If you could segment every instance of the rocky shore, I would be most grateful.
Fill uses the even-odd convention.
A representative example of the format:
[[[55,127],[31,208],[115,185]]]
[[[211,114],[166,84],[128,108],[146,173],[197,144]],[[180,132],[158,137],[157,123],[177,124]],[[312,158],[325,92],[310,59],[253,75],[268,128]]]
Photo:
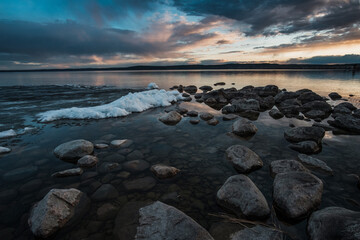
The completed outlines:
[[[360,135],[360,110],[337,93],[333,92],[326,98],[306,88],[293,92],[270,85],[264,87],[222,88],[214,90],[212,86],[179,86],[172,87],[182,93],[182,101],[206,105],[218,112],[200,112],[175,104],[162,110],[155,120],[171,131],[178,125],[197,128],[203,125],[209,129],[226,123],[231,125],[231,129],[221,137],[231,139],[231,143],[221,150],[221,164],[232,168],[234,172],[212,167],[210,162],[206,167],[195,169],[198,175],[188,176],[186,171],[197,166],[194,162],[203,160],[192,158],[186,163],[174,164],[173,156],[181,157],[184,152],[191,153],[185,141],[178,141],[173,148],[168,147],[166,139],[154,137],[153,143],[162,143],[150,149],[137,147],[135,140],[109,135],[97,140],[74,139],[63,142],[59,140],[52,153],[55,157],[71,168],[55,168],[46,176],[56,180],[57,184],[40,192],[37,200],[23,217],[22,221],[29,227],[22,232],[31,232],[31,238],[60,239],[69,231],[76,229],[77,224],[87,217],[89,211],[96,212],[95,219],[89,222],[88,231],[78,233],[79,239],[179,239],[187,240],[214,239],[299,239],[283,227],[301,222],[306,222],[306,234],[310,240],[360,239],[360,212],[345,208],[340,205],[322,206],[323,195],[329,191],[326,180],[338,174],[331,165],[315,156],[323,151],[323,141],[328,131],[335,135]],[[275,159],[252,147],[249,141],[265,129],[256,122],[261,114],[266,114],[274,121],[296,120],[303,121],[305,125],[290,125],[283,132],[283,140],[288,143],[288,150],[293,153],[292,157]],[[40,180],[31,178],[41,172],[42,166],[47,160],[40,160],[30,167],[22,167],[2,172],[2,181],[10,184],[24,181],[21,187],[0,192],[0,202],[5,206],[22,194],[37,191],[44,183]],[[194,178],[193,183],[199,186],[203,175],[220,175],[224,180],[213,187],[206,185],[207,197],[197,201],[197,193],[188,191],[188,195],[180,194],[175,181],[183,176]],[[219,221],[210,226],[196,221],[192,212],[186,212],[184,205],[195,205],[204,212],[204,201],[215,198],[218,212],[208,212],[205,218],[225,212],[228,221]],[[271,179],[270,188],[257,184],[253,179],[260,170],[265,168],[267,173],[261,177]],[[216,154],[219,150],[212,146],[204,146],[196,152],[204,151],[208,154]],[[141,194],[148,196],[144,201],[128,201],[128,195],[137,196]],[[165,195],[150,191],[157,187],[161,188],[172,183]],[[11,153],[11,148],[0,146],[0,157]],[[74,178],[78,179],[78,183],[66,184],[61,183]],[[213,87],[226,85],[220,81]],[[107,228],[106,232],[97,233],[102,228]],[[12,238],[20,237],[7,232]],[[144,126],[145,132],[152,127]],[[213,139],[214,146],[219,139]]]

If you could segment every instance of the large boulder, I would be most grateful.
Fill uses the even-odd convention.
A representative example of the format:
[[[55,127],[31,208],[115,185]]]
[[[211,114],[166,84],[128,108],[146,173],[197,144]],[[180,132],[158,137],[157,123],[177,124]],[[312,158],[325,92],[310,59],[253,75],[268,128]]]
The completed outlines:
[[[285,131],[284,134],[285,139],[290,142],[294,142],[296,143],[304,141],[314,141],[317,143],[321,143],[322,138],[325,136],[325,131],[323,128],[317,127],[293,127],[295,128],[290,128]]]
[[[320,205],[322,194],[323,188],[323,184],[321,180],[315,176],[310,173],[306,172],[287,172],[285,173],[281,173],[276,175],[273,185],[273,198],[275,209],[285,218],[293,220],[297,220],[307,216],[309,213]]]
[[[248,137],[254,135],[257,131],[258,130],[256,126],[250,121],[249,121],[242,118],[233,123],[232,128],[232,132],[237,135],[243,137]]]
[[[226,150],[226,155],[236,170],[241,173],[245,173],[261,168],[263,165],[263,163],[259,156],[254,152],[248,148],[244,146],[240,145],[233,145]]]
[[[55,156],[62,160],[71,162],[75,162],[80,158],[86,155],[92,154],[93,150],[94,150],[94,146],[91,142],[81,139],[77,140],[75,140],[64,143],[56,147],[54,151]]]
[[[254,227],[250,228],[246,228],[235,233],[231,235],[230,240],[280,240],[284,239],[284,236],[282,232],[271,228],[262,226],[261,225],[257,225]]]
[[[201,240],[213,240],[210,234],[202,227],[192,219],[188,216],[179,210],[171,206],[170,206],[158,201],[147,206],[143,207],[139,209],[139,221],[135,237],[136,240],[157,240],[161,239],[174,240],[188,240],[192,239]]]
[[[308,172],[308,171],[302,164],[295,160],[290,160],[284,159],[286,160],[280,160],[272,161],[270,165],[270,173],[272,177],[274,177],[278,174],[283,173],[295,171]]]
[[[266,200],[262,193],[252,181],[246,176],[241,174],[229,177],[223,185],[217,192],[217,200],[220,205],[226,208],[231,210],[239,216],[241,217],[244,216],[251,219],[266,218],[270,214],[270,210]]]
[[[158,119],[165,124],[170,125],[175,125],[179,122],[180,122],[182,118],[180,114],[179,113],[175,111],[171,111],[171,112],[165,114]]]
[[[60,229],[66,227],[70,225],[80,218],[87,210],[90,204],[90,202],[86,195],[82,192],[76,189],[70,188],[72,189],[54,189],[50,190],[48,194],[39,202],[34,205],[30,213],[30,216],[28,220],[29,225],[32,232],[36,237],[45,238],[50,236]]]
[[[360,240],[360,212],[356,212],[344,208],[338,207],[330,207],[316,211],[310,216],[307,227],[307,231],[309,236],[309,239],[314,240],[340,240],[338,239],[347,240]]]

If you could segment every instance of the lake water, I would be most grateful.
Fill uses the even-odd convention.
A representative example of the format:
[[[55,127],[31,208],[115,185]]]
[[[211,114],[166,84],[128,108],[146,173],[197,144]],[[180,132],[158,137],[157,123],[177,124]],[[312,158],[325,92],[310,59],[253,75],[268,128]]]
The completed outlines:
[[[220,234],[227,225],[221,218],[209,215],[223,213],[232,214],[217,205],[215,197],[217,191],[227,178],[237,173],[225,157],[225,150],[235,144],[241,144],[249,147],[263,159],[264,167],[248,175],[263,193],[271,207],[272,201],[272,178],[269,172],[269,165],[272,161],[280,159],[295,159],[298,153],[288,148],[283,134],[290,124],[297,126],[309,126],[313,123],[292,118],[272,119],[267,111],[260,113],[259,117],[254,123],[259,131],[250,139],[235,137],[230,134],[233,121],[222,121],[222,113],[202,103],[193,102],[183,102],[179,105],[193,111],[213,113],[221,122],[216,126],[211,126],[202,121],[196,126],[189,123],[190,118],[185,117],[175,126],[164,125],[158,119],[166,110],[174,106],[151,109],[125,117],[96,120],[64,120],[48,123],[38,123],[36,115],[41,112],[70,107],[84,107],[100,105],[113,101],[128,93],[145,89],[148,83],[155,82],[162,88],[167,89],[174,85],[212,85],[217,82],[225,82],[226,86],[219,86],[214,88],[231,87],[241,88],[247,85],[260,86],[271,84],[290,90],[308,88],[323,96],[333,91],[338,92],[359,108],[360,84],[360,77],[358,73],[338,71],[232,71],[179,71],[139,72],[44,72],[22,73],[0,73],[0,131],[13,129],[22,134],[10,138],[0,139],[0,146],[10,147],[13,152],[0,156],[0,176],[19,168],[35,169],[29,176],[11,181],[0,178],[0,196],[4,196],[0,203],[0,235],[2,239],[34,239],[27,224],[30,208],[52,188],[66,188],[75,187],[91,196],[100,185],[108,183],[112,184],[120,194],[117,198],[101,202],[92,201],[90,210],[75,227],[59,233],[53,238],[58,239],[117,239],[112,235],[116,227],[115,216],[101,221],[97,215],[97,209],[105,203],[111,203],[120,210],[126,203],[134,201],[160,200],[177,208],[189,215],[219,239],[226,239],[226,234]],[[326,162],[334,171],[334,176],[314,171],[313,173],[324,182],[324,190],[320,207],[339,206],[360,212],[360,193],[355,175],[360,175],[360,161],[359,136],[337,135],[327,132],[323,140],[322,152],[315,156]],[[73,164],[61,161],[53,155],[54,148],[62,143],[80,138],[95,142],[107,143],[115,139],[131,139],[134,143],[126,149],[110,148],[94,151],[99,160],[98,166],[85,170],[86,176],[55,178],[50,175],[57,171],[73,168]],[[124,174],[124,169],[108,173],[100,166],[107,163],[117,163],[121,165],[129,159],[129,154],[135,152],[151,165],[158,163],[168,164],[182,170],[175,178],[164,180],[157,180],[149,170]],[[306,239],[306,220],[291,224],[272,215],[273,220],[294,239]],[[126,190],[125,182],[143,178],[152,180],[149,189]],[[33,128],[22,133],[25,127]],[[7,191],[12,190],[11,195]]]

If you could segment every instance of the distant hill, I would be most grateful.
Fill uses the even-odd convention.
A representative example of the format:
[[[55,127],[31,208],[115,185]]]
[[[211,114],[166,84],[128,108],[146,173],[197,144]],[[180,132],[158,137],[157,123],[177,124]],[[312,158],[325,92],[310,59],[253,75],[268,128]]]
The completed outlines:
[[[122,67],[100,68],[75,68],[53,69],[40,69],[18,70],[0,70],[0,72],[40,72],[63,71],[120,71],[143,70],[208,70],[221,69],[225,70],[238,69],[294,69],[307,69],[320,70],[324,69],[333,70],[343,70],[360,71],[360,63],[356,64],[335,64],[331,65],[311,64],[272,64],[233,64],[211,65],[183,65],[161,66],[140,66]]]

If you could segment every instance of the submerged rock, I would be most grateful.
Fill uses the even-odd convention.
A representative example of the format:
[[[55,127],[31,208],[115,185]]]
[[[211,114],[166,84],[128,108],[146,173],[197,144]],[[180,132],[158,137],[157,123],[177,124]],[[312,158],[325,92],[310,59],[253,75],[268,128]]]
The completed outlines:
[[[321,145],[320,145],[313,141],[304,141],[294,144],[290,144],[288,147],[298,152],[306,154],[312,154],[317,153],[321,151]]]
[[[144,177],[142,178],[141,178],[129,180],[124,181],[123,184],[126,190],[136,190],[145,191],[149,190],[155,186],[156,184],[156,180],[152,177]]]
[[[295,127],[293,128],[288,129],[284,132],[284,136],[287,141],[296,143],[306,141],[314,141],[317,143],[321,143],[321,141],[325,134],[325,130],[323,128],[315,127]]]
[[[75,162],[80,158],[86,155],[91,155],[94,149],[94,145],[91,142],[81,139],[78,140],[75,140],[68,142],[62,144],[56,147],[54,151],[55,156],[62,160],[71,162]]]
[[[194,125],[198,124],[200,121],[199,119],[190,119],[190,121],[189,122]]]
[[[263,163],[259,156],[254,152],[248,148],[244,146],[240,145],[236,145],[229,147],[226,151],[226,155],[236,170],[241,173],[245,173],[261,168],[263,165]]]
[[[235,233],[231,235],[230,240],[283,240],[284,237],[281,231],[277,231],[271,228],[266,227],[259,225],[257,225],[251,228],[246,228]]]
[[[82,174],[83,172],[84,171],[80,168],[72,168],[74,169],[69,169],[62,171],[57,172],[51,175],[53,177],[59,177],[59,178],[63,177],[78,176]]]
[[[79,159],[77,163],[78,166],[81,167],[86,168],[90,168],[94,166],[98,163],[98,158],[95,156],[89,155],[85,155],[85,156]]]
[[[3,180],[10,182],[15,181],[19,181],[30,177],[36,174],[38,170],[38,167],[36,166],[33,166],[29,167],[25,167],[14,169],[10,171],[5,173],[2,178],[3,178]]]
[[[218,124],[219,124],[219,120],[218,120],[215,118],[208,120],[207,123],[208,125],[215,126]]]
[[[234,114],[227,114],[223,116],[223,120],[226,121],[230,121],[235,119],[239,117],[238,115]]]
[[[243,119],[238,119],[240,120],[235,121],[232,126],[232,132],[237,135],[243,137],[248,137],[254,135],[257,131],[258,130],[256,126],[251,122],[247,120]]]
[[[231,210],[239,216],[239,217],[244,216],[248,218],[254,219],[259,218],[263,218],[267,217],[270,213],[269,207],[265,198],[261,192],[253,182],[246,176],[241,174],[229,177],[217,193],[217,200],[220,205],[226,208]]]
[[[323,184],[321,180],[315,176],[310,173],[306,172],[288,172],[284,173],[277,174],[274,180],[273,187],[273,196],[275,209],[285,217],[285,218],[293,220],[297,220],[307,216],[309,213],[320,205],[322,194],[323,188]]]
[[[95,191],[91,197],[92,200],[95,201],[103,201],[111,199],[113,199],[119,196],[119,192],[117,190],[113,185],[109,184],[103,184]]]
[[[39,202],[35,204],[30,213],[30,216],[28,220],[29,225],[32,232],[36,237],[45,238],[50,236],[60,229],[74,222],[82,216],[86,211],[90,203],[90,202],[86,195],[80,191],[76,189],[70,188],[72,189],[54,189],[50,190],[48,194]]]
[[[326,172],[331,173],[333,173],[333,170],[323,161],[313,157],[303,154],[299,154],[298,156],[298,160],[305,165],[309,167],[319,169]]]
[[[270,165],[270,172],[272,177],[274,177],[278,174],[283,173],[295,171],[304,172],[308,172],[308,171],[302,164],[295,160],[275,160],[277,161],[272,161]]]
[[[175,125],[179,122],[180,122],[182,117],[181,116],[178,112],[174,111],[172,111],[170,112],[165,114],[161,117],[158,119],[162,122],[169,125]]]
[[[167,166],[162,164],[156,164],[151,167],[151,171],[155,174],[156,177],[161,179],[168,178],[175,176],[180,170],[176,168],[171,166]]]
[[[327,208],[316,211],[310,216],[307,227],[307,231],[309,236],[311,240],[336,240],[340,239],[345,240],[355,240],[360,239],[360,212],[352,211],[344,208],[338,207],[327,207]]]
[[[212,114],[208,113],[201,113],[200,116],[201,119],[205,121],[207,121],[214,118],[214,116]]]
[[[150,166],[150,165],[147,161],[143,160],[134,160],[130,161],[123,163],[123,169],[124,169],[128,171],[133,173],[137,172],[141,172],[149,168]]]
[[[192,239],[201,240],[213,240],[210,234],[202,227],[192,219],[188,216],[179,210],[173,207],[158,201],[147,206],[143,207],[139,209],[139,220],[135,237],[136,240],[144,239],[145,240],[157,240],[161,239],[176,240],[188,240]]]
[[[111,141],[111,146],[114,147],[118,147],[125,148],[130,146],[133,142],[132,140],[126,139],[119,139]]]

